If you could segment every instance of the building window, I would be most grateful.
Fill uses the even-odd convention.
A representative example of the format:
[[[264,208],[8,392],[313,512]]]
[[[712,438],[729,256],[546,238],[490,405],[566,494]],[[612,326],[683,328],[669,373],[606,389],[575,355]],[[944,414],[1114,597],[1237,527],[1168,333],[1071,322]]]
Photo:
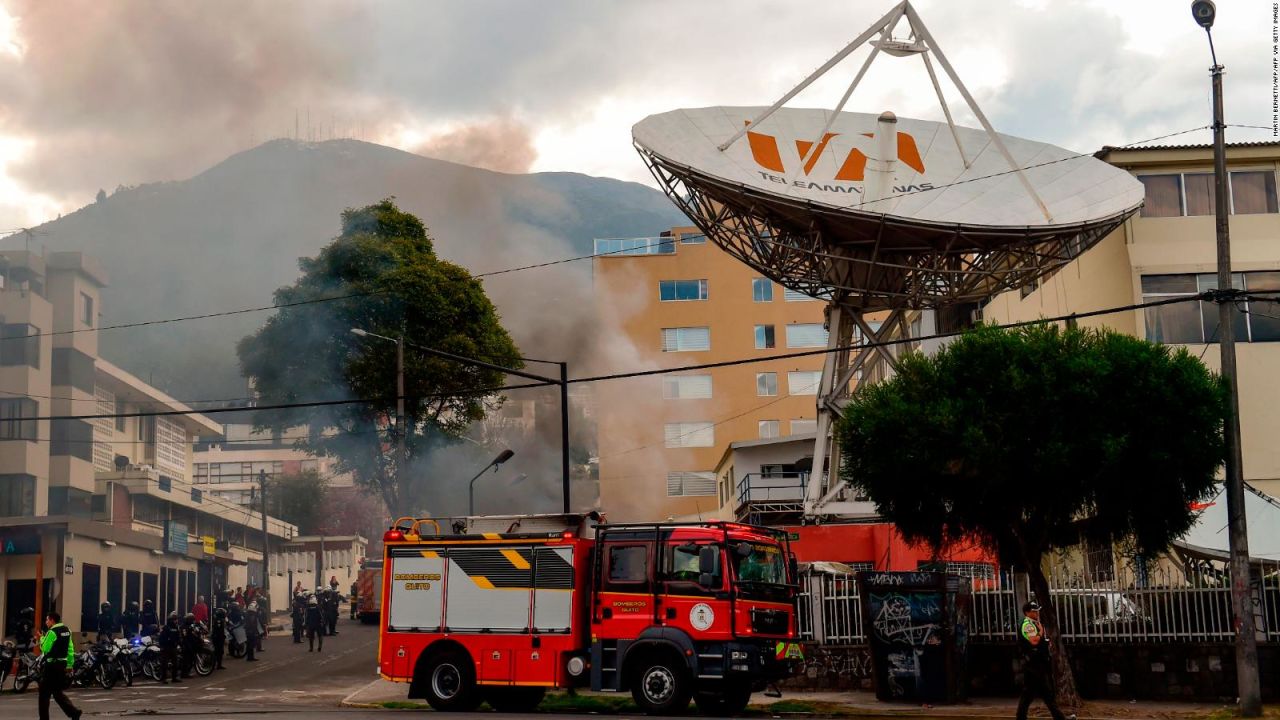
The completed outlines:
[[[682,233],[679,238],[680,244],[705,244],[707,238],[705,234],[697,233]]]
[[[768,439],[780,437],[780,420],[762,420],[758,422],[759,436],[762,439]]]
[[[1151,341],[1169,344],[1193,344],[1216,343],[1218,338],[1218,309],[1215,303],[1189,300],[1145,309],[1146,338]],[[1236,340],[1243,342],[1280,342],[1280,310],[1273,302],[1240,300],[1232,313]],[[1180,297],[1189,297],[1217,287],[1217,274],[1148,275],[1141,278],[1144,302]],[[1233,273],[1233,287],[1254,292],[1280,292],[1280,271]]]
[[[1230,173],[1232,197],[1232,213],[1237,214],[1251,214],[1278,213],[1275,173],[1270,171],[1242,171]]]
[[[706,279],[697,279],[695,280],[663,280],[659,281],[660,289],[660,301],[666,302],[677,301],[695,301],[708,299],[708,285]]]
[[[773,283],[767,278],[752,278],[752,291],[753,301],[758,303],[763,302],[771,302],[773,299]]]
[[[794,419],[790,421],[790,434],[794,435],[812,433],[816,432],[817,424],[816,419]]]
[[[23,474],[6,474],[0,476],[0,516],[13,517],[34,516],[35,476]]]
[[[0,400],[0,440],[24,440],[33,441],[37,440],[37,424],[34,418],[38,417],[38,406],[35,400],[28,398],[9,398]]]
[[[712,397],[712,375],[673,375],[663,377],[663,399],[707,399]]]
[[[0,325],[0,366],[26,366],[39,369],[40,356],[39,330],[34,326],[23,323]]]
[[[666,448],[713,447],[715,443],[714,438],[714,426],[712,422],[689,422],[667,423],[664,427],[664,440]]]
[[[89,327],[93,327],[94,313],[94,298],[84,292],[80,293],[81,299],[82,322]]]
[[[821,371],[792,371],[787,373],[788,393],[793,396],[808,396],[817,395],[821,379]]]
[[[114,424],[116,432],[124,432],[126,429],[126,418],[122,416],[127,412],[127,407],[124,401],[117,399],[115,402],[115,413]]]
[[[710,349],[710,329],[706,327],[684,327],[680,328],[662,328],[662,352],[670,352],[706,351]]]
[[[757,396],[776,396],[778,393],[778,380],[776,372],[765,372],[756,374]]]
[[[755,349],[771,349],[776,347],[775,334],[775,329],[773,325],[757,325],[754,327]]]
[[[805,324],[787,324],[786,329],[787,348],[807,348],[826,347],[828,339],[828,334],[821,323],[809,323]]]
[[[1146,217],[1208,216],[1215,213],[1215,187],[1213,173],[1171,173],[1137,176],[1145,188],[1145,201],[1141,215]],[[1236,171],[1229,173],[1231,204],[1229,211],[1233,214],[1278,213],[1275,175],[1273,171]]]
[[[716,495],[716,478],[714,472],[697,472],[679,471],[667,473],[667,497],[712,496]]]
[[[788,289],[784,289],[784,302],[794,302],[811,301],[819,299],[805,293],[787,288]]]

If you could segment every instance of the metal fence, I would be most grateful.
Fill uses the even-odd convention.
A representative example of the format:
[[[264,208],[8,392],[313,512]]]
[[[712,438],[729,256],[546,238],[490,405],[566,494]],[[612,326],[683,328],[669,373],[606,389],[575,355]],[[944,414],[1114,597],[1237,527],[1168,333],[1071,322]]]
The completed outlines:
[[[1063,638],[1074,643],[1177,642],[1230,642],[1233,638],[1229,575],[1221,567],[1206,562],[1183,566],[1161,563],[1154,566],[1118,566],[1103,572],[1077,572],[1055,567],[1048,575],[1051,596]],[[798,626],[803,639],[825,645],[853,645],[866,643],[856,575],[821,573],[806,576],[799,603]],[[976,641],[1013,641],[1021,615],[1019,598],[1033,598],[1025,576],[1002,570],[971,578],[972,590],[969,636]],[[1280,564],[1256,567],[1251,585],[1259,641],[1280,642]]]

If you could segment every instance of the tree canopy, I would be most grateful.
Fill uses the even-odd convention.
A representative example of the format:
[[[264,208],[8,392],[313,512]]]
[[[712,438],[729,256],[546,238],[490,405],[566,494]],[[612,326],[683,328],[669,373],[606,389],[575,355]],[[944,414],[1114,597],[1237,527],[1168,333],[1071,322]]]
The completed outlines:
[[[836,428],[842,454],[841,479],[864,490],[884,518],[894,523],[905,538],[940,550],[959,540],[978,540],[1005,561],[1025,568],[1041,605],[1046,632],[1055,640],[1057,628],[1041,563],[1046,553],[1086,540],[1119,545],[1147,556],[1162,551],[1192,526],[1195,516],[1188,504],[1208,497],[1226,453],[1222,431],[1228,407],[1225,383],[1189,353],[1110,331],[1060,328],[1043,324],[1011,330],[983,326],[961,336],[932,356],[908,354],[889,380],[857,389]],[[1054,643],[1060,680],[1066,663],[1059,643]]]
[[[242,373],[251,380],[260,405],[359,399],[355,403],[258,412],[255,423],[260,428],[306,425],[312,428],[306,449],[337,458],[336,472],[351,472],[360,485],[378,491],[390,512],[410,514],[422,509],[414,506],[424,478],[415,478],[411,463],[456,436],[499,404],[503,373],[439,359],[405,346],[406,443],[408,460],[404,468],[395,467],[395,432],[390,426],[396,410],[396,348],[393,342],[352,334],[352,328],[512,368],[521,367],[517,349],[480,282],[461,267],[435,256],[432,240],[421,220],[386,201],[342,212],[342,233],[314,257],[299,260],[302,275],[293,285],[278,289],[273,297],[280,308],[257,332],[241,340],[237,347]]]
[[[323,510],[329,489],[327,480],[314,470],[305,470],[298,473],[277,476],[269,483],[267,504],[269,513],[297,526],[301,535],[313,535],[319,530],[323,516]]]

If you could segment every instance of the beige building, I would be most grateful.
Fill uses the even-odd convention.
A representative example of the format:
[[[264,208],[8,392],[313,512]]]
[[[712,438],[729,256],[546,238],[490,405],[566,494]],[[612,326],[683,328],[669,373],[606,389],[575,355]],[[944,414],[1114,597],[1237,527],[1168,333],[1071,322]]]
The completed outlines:
[[[983,310],[983,320],[997,324],[1078,313],[1201,292],[1217,287],[1212,148],[1204,144],[1130,149],[1108,148],[1098,155],[1104,160],[1132,172],[1146,187],[1145,205],[1141,213],[1040,286],[996,296]],[[1280,302],[1244,302],[1235,317],[1245,480],[1263,491],[1280,498],[1280,380]],[[1280,216],[1277,212],[1276,172],[1280,167],[1280,142],[1229,144],[1226,156],[1231,183],[1232,212],[1229,222],[1235,287],[1256,291],[1280,291]],[[1159,342],[1183,346],[1215,370],[1219,367],[1219,351],[1216,345],[1217,307],[1212,303],[1190,302],[1079,320],[1081,326],[1108,327]]]
[[[117,609],[130,601],[153,600],[161,612],[188,609],[198,595],[262,578],[262,517],[227,501],[207,496],[192,484],[192,448],[199,436],[220,432],[221,426],[97,356],[99,291],[107,283],[97,263],[80,253],[0,252],[0,534],[0,599],[8,632],[22,607],[57,608],[74,631],[95,626],[99,603],[109,600]],[[295,527],[268,517],[268,534],[277,542],[296,535]],[[183,413],[171,416],[145,415],[168,410]]]
[[[818,356],[701,370],[680,371],[628,380],[601,382],[594,389],[599,442],[600,506],[611,520],[661,520],[668,517],[715,516],[735,490],[717,482],[716,467],[730,442],[812,433],[816,424],[815,399],[823,358]],[[825,347],[824,302],[785,290],[723,252],[694,228],[676,228],[661,237],[597,240],[593,279],[603,332],[618,332],[605,343],[616,351],[608,364],[618,368],[671,368]]]
[[[193,483],[205,489],[208,494],[225,499],[242,506],[248,506],[255,500],[261,472],[269,479],[313,471],[326,479],[331,487],[351,487],[354,481],[350,474],[336,472],[334,458],[313,456],[295,446],[295,442],[306,439],[306,427],[290,428],[280,432],[256,432],[248,424],[226,424],[221,426],[219,437],[197,446],[193,456],[194,470]]]

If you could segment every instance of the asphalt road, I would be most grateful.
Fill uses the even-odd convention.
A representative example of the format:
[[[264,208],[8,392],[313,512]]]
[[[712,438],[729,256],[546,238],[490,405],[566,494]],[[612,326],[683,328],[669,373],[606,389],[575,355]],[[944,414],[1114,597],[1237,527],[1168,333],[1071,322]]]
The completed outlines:
[[[306,644],[293,644],[290,632],[269,634],[258,662],[225,658],[226,670],[216,671],[208,677],[194,676],[180,684],[160,684],[145,678],[136,681],[132,687],[119,686],[110,690],[92,689],[71,689],[68,696],[87,716],[111,717],[172,714],[192,718],[234,715],[241,718],[302,716],[332,710],[336,717],[366,717],[364,712],[338,706],[346,696],[376,679],[377,628],[344,618],[339,620],[338,635],[325,638],[323,652],[308,653]],[[37,718],[37,692],[34,686],[23,694],[12,693],[11,679],[0,699],[0,720]],[[51,709],[51,717],[62,717],[55,704]]]

